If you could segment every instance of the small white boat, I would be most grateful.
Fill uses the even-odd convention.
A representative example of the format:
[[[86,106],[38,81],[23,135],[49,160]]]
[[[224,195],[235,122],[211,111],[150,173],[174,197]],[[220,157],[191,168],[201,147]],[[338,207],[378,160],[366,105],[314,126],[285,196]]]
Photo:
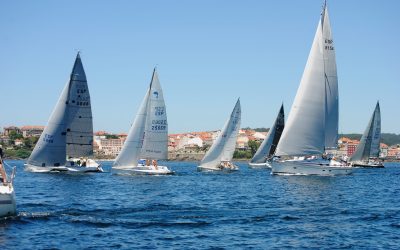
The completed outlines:
[[[173,171],[169,170],[167,166],[158,166],[157,160],[168,158],[168,129],[166,108],[163,96],[163,92],[159,81],[156,69],[154,69],[150,85],[129,132],[126,140],[120,153],[113,164],[112,172],[119,174],[164,175],[173,174]]]
[[[90,96],[86,76],[79,52],[76,57],[72,71],[69,80],[65,86],[44,130],[39,139],[25,166],[25,171],[38,172],[80,172],[84,173],[89,172],[103,172],[102,167],[90,158],[93,154],[93,123]],[[85,164],[76,164],[80,161]]]
[[[5,171],[3,163],[1,157],[0,160],[0,164],[1,164],[0,168],[2,168],[1,174],[0,177],[0,217],[2,217],[11,216],[16,214],[16,207],[15,194],[13,184],[13,182],[15,174],[15,168],[14,168],[12,173],[10,179],[8,179],[6,171]]]
[[[232,160],[235,149],[238,133],[240,128],[241,114],[240,100],[238,100],[232,112],[230,117],[223,128],[221,132],[218,136],[213,144],[207,152],[198,167],[198,171],[236,171],[240,169],[232,163]]]
[[[352,166],[356,168],[384,168],[384,165],[382,161],[378,160],[369,159],[368,161],[357,161],[351,162],[351,166]]]
[[[168,175],[173,174],[175,173],[167,168],[169,167],[163,166],[157,166],[157,167],[153,165],[145,166],[147,165],[138,165],[134,167],[130,166],[125,167],[121,166],[117,166],[112,168],[113,173],[120,174],[124,174],[143,175]]]
[[[282,104],[277,117],[273,125],[269,131],[266,137],[249,163],[250,168],[271,168],[271,159],[274,154],[284,128],[284,109]]]
[[[366,129],[360,140],[360,142],[357,146],[356,150],[349,160],[352,166],[360,168],[384,168],[383,162],[379,158],[380,149],[381,127],[381,123],[380,106],[378,101],[375,108],[375,109]]]
[[[271,168],[271,164],[267,159],[265,162],[259,163],[255,163],[249,162],[248,165],[253,168]]]
[[[239,167],[231,162],[229,161],[221,161],[221,162],[218,166],[214,168],[210,166],[198,166],[198,171],[210,172],[215,171],[226,171],[224,172],[238,171],[239,169]]]
[[[332,35],[327,7],[325,3],[323,8],[307,63],[286,124],[278,144],[272,164],[271,174],[286,175],[319,175],[323,176],[346,175],[352,173],[352,168],[344,162],[325,159],[326,149],[332,149],[337,148],[338,132],[338,84],[334,44]]]
[[[100,164],[96,163],[96,164],[84,166],[75,165],[57,166],[45,167],[41,167],[29,164],[24,164],[25,166],[25,170],[31,172],[39,173],[60,172],[88,173],[93,172],[104,172]]]

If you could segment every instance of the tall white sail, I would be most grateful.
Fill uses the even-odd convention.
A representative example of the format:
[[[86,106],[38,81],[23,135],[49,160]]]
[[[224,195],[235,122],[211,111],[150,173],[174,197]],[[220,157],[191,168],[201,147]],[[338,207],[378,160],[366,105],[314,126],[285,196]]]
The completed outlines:
[[[310,155],[323,154],[326,145],[332,146],[331,139],[325,139],[332,136],[332,131],[337,130],[337,85],[335,59],[331,56],[334,55],[333,39],[325,39],[324,35],[331,37],[326,5],[319,22],[312,46],[306,66],[293,104],[284,130],[276,151],[276,155],[281,156]]]
[[[253,157],[250,162],[253,163],[263,163],[267,161],[267,158],[273,155],[276,149],[276,147],[280,139],[284,126],[284,114],[283,103],[276,118],[276,119],[273,125],[269,131],[266,138],[264,140]]]
[[[229,119],[225,124],[221,132],[215,141],[202,160],[200,166],[207,168],[215,168],[219,165],[221,161],[230,161],[232,160],[236,144],[238,133],[240,128],[241,114],[240,100],[238,99]]]
[[[321,21],[322,23],[322,38],[324,46],[323,50],[324,66],[325,75],[326,93],[326,104],[325,127],[325,148],[337,148],[338,134],[339,101],[338,94],[338,82],[336,62],[335,51],[329,17],[326,6],[323,12]]]
[[[145,132],[145,128],[147,117],[147,110],[149,99],[150,88],[146,93],[146,94],[137,113],[134,121],[130,129],[126,140],[120,153],[117,157],[114,163],[114,166],[136,166],[140,158],[140,154],[142,149]]]
[[[49,166],[61,166],[65,165],[66,159],[66,114],[68,109],[68,105],[67,105],[70,81],[68,81],[64,88],[54,109],[45,128],[40,137],[36,145],[27,162],[29,164],[36,166],[46,167]]]
[[[375,158],[379,157],[380,140],[381,134],[381,125],[380,108],[379,101],[376,105],[375,109],[366,129],[354,154],[350,157],[350,162],[354,162],[363,161],[368,162],[369,158]]]
[[[141,154],[141,158],[162,159],[168,159],[168,125],[167,120],[166,107],[163,96],[163,92],[157,75],[156,68],[153,73],[152,79],[150,87],[149,99],[149,103],[147,107],[147,116],[143,146]]]
[[[66,140],[67,146],[66,150],[67,157],[82,157],[93,155],[93,124],[91,107],[91,103],[88,86],[85,73],[79,53],[78,54],[70,77],[69,94],[67,104],[69,108],[66,114],[67,125],[66,130],[67,136]]]
[[[150,86],[144,98],[128,134],[128,136],[120,153],[114,162],[114,166],[137,166],[139,158],[163,159],[167,159],[168,153],[168,132],[166,111],[166,107],[164,102],[163,93],[158,78],[156,69],[154,69]]]

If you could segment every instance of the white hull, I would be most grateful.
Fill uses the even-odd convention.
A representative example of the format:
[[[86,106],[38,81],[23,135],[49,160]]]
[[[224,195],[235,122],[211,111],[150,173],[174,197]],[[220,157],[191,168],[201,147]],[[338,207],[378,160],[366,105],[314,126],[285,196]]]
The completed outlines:
[[[9,183],[5,185],[1,183],[0,184],[0,217],[11,216],[16,214],[16,206],[15,195],[13,187],[11,183]]]
[[[271,168],[271,163],[268,161],[264,163],[248,163],[251,168]]]
[[[54,166],[42,167],[36,166],[29,164],[25,164],[25,170],[31,172],[39,173],[60,172],[82,173],[95,172],[103,172],[103,170],[101,166],[100,165],[96,166],[87,166],[83,167],[77,166]]]
[[[352,162],[351,165],[356,168],[384,168],[384,166],[382,162],[370,161],[368,162]]]
[[[94,160],[92,159],[85,159],[75,158],[71,158],[69,159],[68,159],[66,164],[68,168],[69,167],[77,167],[81,166],[84,161],[85,168],[86,167],[98,167],[101,165]]]
[[[225,172],[238,171],[239,169],[239,167],[233,164],[232,165],[231,167],[225,167],[221,165],[217,166],[219,167],[212,168],[214,167],[205,166],[201,166],[201,165],[197,167],[197,170],[200,171],[206,171],[204,172],[211,171],[227,171]]]
[[[121,166],[123,167],[117,166],[113,166],[112,168],[112,172],[117,174],[136,175],[168,175],[173,174],[175,173],[167,168],[169,167],[163,166],[158,166],[156,167],[152,165],[148,166],[145,166],[140,165],[136,166]]]
[[[271,174],[280,175],[313,175],[326,176],[347,175],[352,173],[352,167],[338,164],[337,162],[333,161],[317,159],[318,160],[297,160],[275,161],[272,162],[272,169]]]

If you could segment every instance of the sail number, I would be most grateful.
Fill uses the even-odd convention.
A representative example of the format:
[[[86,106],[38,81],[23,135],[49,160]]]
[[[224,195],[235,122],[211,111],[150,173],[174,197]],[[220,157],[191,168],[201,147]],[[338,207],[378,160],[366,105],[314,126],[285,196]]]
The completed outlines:
[[[155,107],[155,115],[157,116],[161,116],[165,114],[165,107]]]
[[[167,126],[167,120],[152,120],[152,123],[151,130],[155,131],[166,130]]]
[[[334,50],[333,41],[332,39],[325,39],[325,50]]]
[[[44,139],[43,137],[43,141],[49,143],[53,143],[53,135],[45,134]]]

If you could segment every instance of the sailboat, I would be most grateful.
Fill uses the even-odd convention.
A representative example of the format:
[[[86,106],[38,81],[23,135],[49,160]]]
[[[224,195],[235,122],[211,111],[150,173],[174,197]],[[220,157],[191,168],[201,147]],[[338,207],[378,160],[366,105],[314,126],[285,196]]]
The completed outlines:
[[[25,166],[26,171],[39,172],[63,172],[67,171],[74,172],[101,172],[103,171],[100,165],[90,158],[93,154],[93,125],[90,96],[86,77],[79,52],[78,51],[70,77],[62,92],[45,128],[38,141]]]
[[[174,172],[170,170],[165,166],[158,166],[157,160],[168,159],[168,129],[166,108],[163,96],[163,92],[159,81],[157,72],[155,67],[152,77],[151,82],[128,134],[127,138],[120,153],[117,157],[113,165],[112,169],[114,173],[131,174],[159,175],[172,174]]]
[[[260,146],[251,160],[249,164],[250,167],[267,167],[271,168],[271,161],[274,154],[284,128],[284,109],[282,104],[276,119],[273,125],[269,131],[266,137]]]
[[[351,156],[349,161],[353,167],[365,167],[382,168],[384,167],[383,163],[379,159],[380,146],[381,130],[381,125],[380,106],[378,101],[376,106],[371,118],[365,131],[356,149],[355,153]]]
[[[0,155],[0,217],[11,216],[16,214],[16,207],[15,194],[13,184],[13,182],[15,174],[15,167],[14,167],[10,180],[8,177],[4,167],[4,162]]]
[[[272,174],[305,175],[321,175],[326,176],[351,174],[352,168],[339,160],[329,159],[324,151],[331,148],[337,147],[338,129],[338,89],[335,50],[331,30],[327,6],[325,1],[308,60],[293,104],[288,119],[277,147],[274,159],[272,163]]]
[[[241,117],[241,113],[240,100],[238,99],[234,108],[228,120],[224,126],[221,132],[218,136],[213,144],[207,152],[198,167],[198,170],[203,171],[210,171],[221,170],[232,171],[240,169],[235,165],[232,162],[233,155],[235,150],[237,138],[240,127]]]

